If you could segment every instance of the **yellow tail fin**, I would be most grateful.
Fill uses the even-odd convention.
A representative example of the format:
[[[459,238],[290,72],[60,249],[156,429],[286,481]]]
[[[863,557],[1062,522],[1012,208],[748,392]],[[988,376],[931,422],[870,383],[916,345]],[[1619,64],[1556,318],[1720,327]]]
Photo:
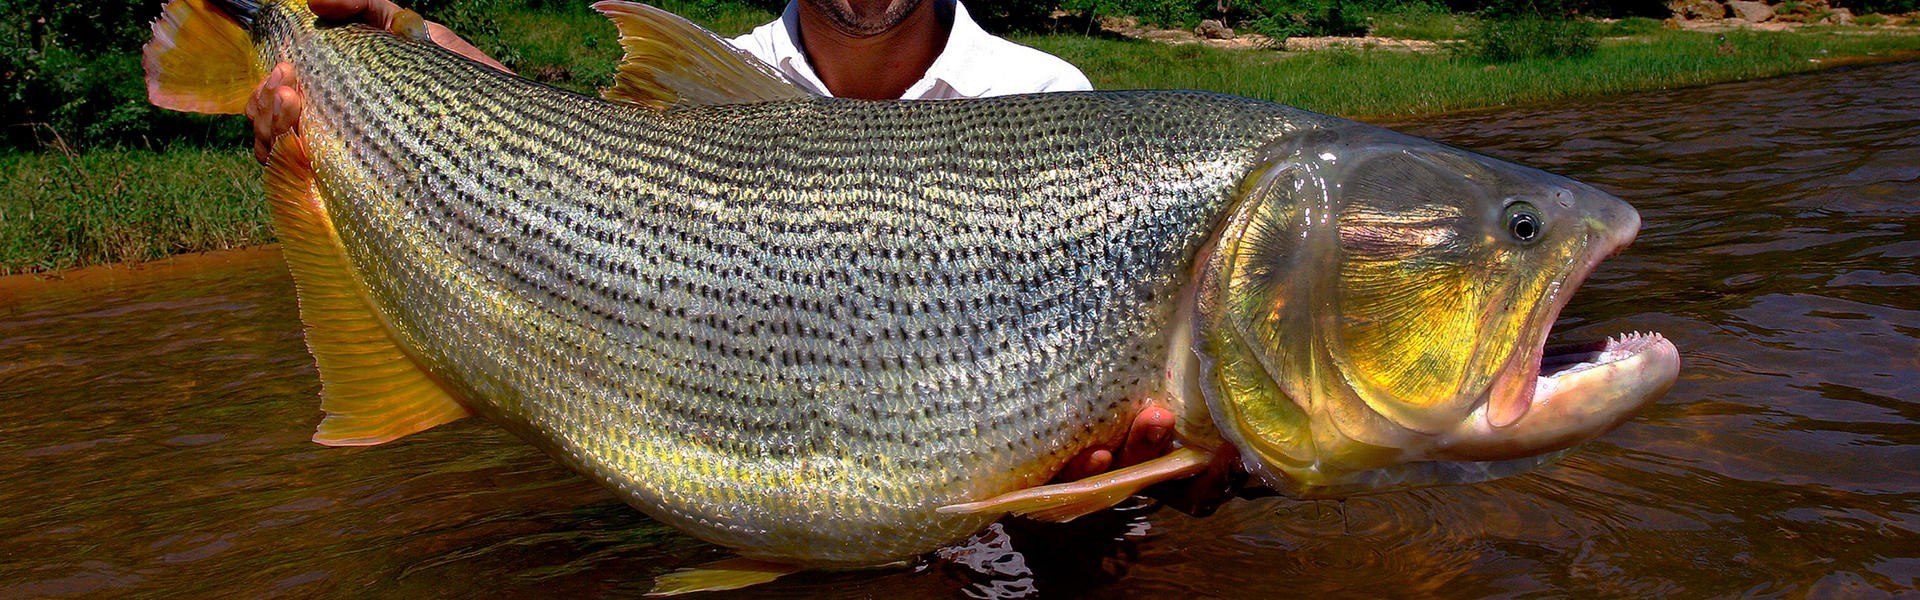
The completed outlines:
[[[150,102],[157,106],[179,111],[221,114],[241,113],[252,92],[266,76],[255,57],[255,47],[247,30],[231,16],[201,0],[171,0],[164,7],[162,16],[152,24],[153,37],[143,48],[143,63]]]

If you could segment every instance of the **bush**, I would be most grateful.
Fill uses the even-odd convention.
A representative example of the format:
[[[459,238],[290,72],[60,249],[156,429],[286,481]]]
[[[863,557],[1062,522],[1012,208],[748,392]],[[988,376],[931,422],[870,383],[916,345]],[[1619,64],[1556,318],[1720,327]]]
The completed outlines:
[[[1450,12],[1444,5],[1423,2],[1407,2],[1368,13],[1369,33],[1376,36],[1406,39],[1431,40],[1448,40],[1459,39],[1468,29],[1468,19]]]
[[[1367,6],[1354,0],[1258,0],[1258,4],[1248,8],[1249,18],[1244,19],[1248,27],[1277,40],[1298,36],[1353,36],[1364,35],[1368,29],[1366,21]]]
[[[1555,19],[1536,16],[1482,19],[1474,28],[1462,48],[1471,58],[1490,63],[1510,62],[1535,58],[1566,58],[1586,56],[1592,53],[1596,46],[1595,26],[1591,21],[1570,19]]]
[[[1846,7],[1857,13],[1864,14],[1873,13],[1894,14],[1920,11],[1920,0],[1843,0],[1834,4]]]
[[[1855,17],[1854,24],[1871,27],[1883,25],[1887,23],[1889,19],[1883,15],[1877,14],[1866,14]]]
[[[1216,0],[1059,0],[1058,7],[1062,10],[1096,17],[1101,15],[1138,17],[1142,23],[1173,28],[1191,28],[1205,15],[1217,13]],[[1041,16],[1052,11],[1051,2],[1036,2],[1030,4],[1033,8],[1021,12]],[[1004,11],[1016,4],[1002,1],[988,3]],[[1033,29],[1017,24],[1013,24],[1012,29]],[[968,3],[969,10],[973,11],[973,3]]]
[[[157,108],[147,102],[140,50],[151,35],[150,23],[159,15],[161,3],[153,0],[107,0],[89,3],[72,0],[9,0],[0,11],[0,79],[8,82],[0,91],[0,150],[36,149],[54,146],[76,149],[100,146],[166,147],[181,142],[234,148],[248,140],[249,129],[242,119],[181,113]],[[403,0],[429,18],[446,24],[511,66],[513,56],[496,39],[497,30],[488,15],[502,5],[529,0]]]
[[[0,150],[57,146],[74,148],[106,143],[150,144],[185,138],[220,143],[241,139],[246,128],[229,120],[163,111],[147,104],[139,51],[150,34],[149,22],[158,15],[157,6],[142,2],[73,2],[69,0],[14,0],[0,11],[0,79],[8,82],[0,91]]]

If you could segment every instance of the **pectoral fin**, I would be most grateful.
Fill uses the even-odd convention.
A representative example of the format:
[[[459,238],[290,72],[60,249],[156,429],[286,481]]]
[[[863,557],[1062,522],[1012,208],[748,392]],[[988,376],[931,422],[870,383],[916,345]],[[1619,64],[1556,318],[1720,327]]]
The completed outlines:
[[[730,590],[768,582],[784,575],[799,571],[799,567],[744,558],[735,558],[706,564],[692,568],[679,570],[656,578],[654,587],[645,595],[650,596],[670,596],[696,592]]]
[[[1004,512],[1050,522],[1065,522],[1112,506],[1145,488],[1156,483],[1192,476],[1205,471],[1212,457],[1209,452],[1190,447],[1183,447],[1162,457],[1129,467],[1071,482],[1023,489],[982,501],[941,507],[938,512],[953,514],[972,514]]]

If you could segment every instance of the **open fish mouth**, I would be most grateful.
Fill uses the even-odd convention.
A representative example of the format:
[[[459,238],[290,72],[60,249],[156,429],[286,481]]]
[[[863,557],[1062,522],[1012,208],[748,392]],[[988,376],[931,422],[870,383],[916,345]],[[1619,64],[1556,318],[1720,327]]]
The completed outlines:
[[[1443,446],[1439,458],[1446,460],[1505,461],[1571,448],[1616,428],[1640,409],[1665,394],[1677,380],[1680,362],[1677,346],[1656,332],[1630,332],[1598,341],[1552,346],[1543,350],[1529,407],[1519,420],[1494,424],[1483,412],[1467,420]]]
[[[1658,332],[1636,332],[1609,337],[1600,341],[1552,346],[1543,351],[1533,397],[1534,410],[1549,409],[1549,414],[1523,416],[1521,422],[1538,417],[1553,419],[1573,416],[1566,407],[1552,405],[1574,403],[1588,406],[1578,414],[1610,429],[1618,421],[1599,417],[1617,412],[1620,421],[1634,410],[1665,393],[1677,378],[1679,361],[1677,347]]]
[[[1640,332],[1636,331],[1596,341],[1549,346],[1543,351],[1540,363],[1539,379],[1551,379],[1638,358],[1645,353],[1674,349],[1673,344],[1656,332]]]

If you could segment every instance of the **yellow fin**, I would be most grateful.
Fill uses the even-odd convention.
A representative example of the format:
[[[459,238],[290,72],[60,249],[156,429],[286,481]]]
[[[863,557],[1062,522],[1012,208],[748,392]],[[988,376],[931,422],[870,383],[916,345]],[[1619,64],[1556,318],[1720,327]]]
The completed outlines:
[[[181,111],[220,114],[241,113],[253,90],[266,77],[255,56],[255,47],[247,30],[225,12],[209,6],[205,0],[172,0],[165,5],[162,15],[152,25],[153,37],[143,48],[143,64],[150,102],[159,107]]]
[[[745,558],[735,558],[705,564],[689,569],[682,569],[656,578],[654,587],[645,595],[650,596],[667,596],[698,592],[736,589],[768,582],[788,574],[799,571],[800,567]]]
[[[762,61],[739,49],[717,35],[674,14],[647,5],[617,0],[604,0],[591,6],[608,17],[618,29],[624,54],[614,85],[601,93],[606,99],[630,102],[659,109],[705,105],[747,103],[806,98],[812,96],[789,82]]]
[[[1190,447],[1184,447],[1164,456],[1134,466],[1108,472],[1072,482],[1022,489],[981,501],[942,507],[936,510],[942,513],[976,514],[1004,512],[1050,522],[1065,522],[1112,506],[1152,484],[1195,475],[1205,470],[1213,457],[1210,453]]]
[[[472,414],[400,349],[360,291],[314,183],[311,160],[304,137],[296,131],[276,138],[265,172],[265,183],[282,249],[295,281],[307,344],[317,363],[322,381],[322,409],[327,413],[312,440],[335,446],[375,445]]]

